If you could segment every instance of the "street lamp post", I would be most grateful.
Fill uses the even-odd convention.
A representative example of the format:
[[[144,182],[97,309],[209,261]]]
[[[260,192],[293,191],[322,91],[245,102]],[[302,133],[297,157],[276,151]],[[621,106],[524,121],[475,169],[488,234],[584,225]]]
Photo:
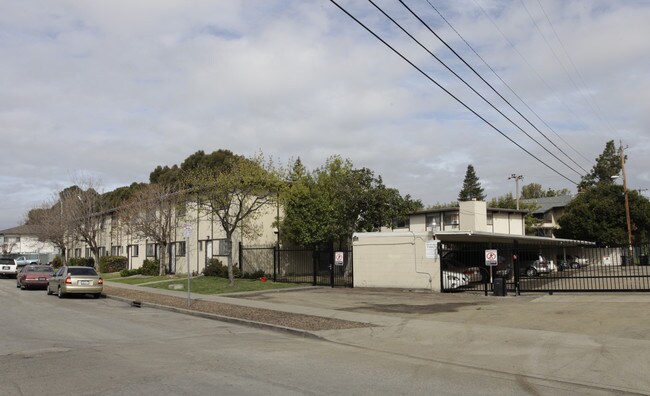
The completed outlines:
[[[633,250],[632,242],[633,243],[631,224],[631,221],[629,203],[629,196],[627,188],[627,184],[625,168],[625,159],[624,150],[621,141],[620,147],[621,163],[621,167],[623,179],[623,184],[625,204],[626,217],[628,238],[628,260],[632,260]]]
[[[516,184],[516,209],[518,210],[520,209],[519,202],[519,180],[521,180],[523,179],[523,175],[517,175],[513,173],[508,179],[509,180],[514,179]]]

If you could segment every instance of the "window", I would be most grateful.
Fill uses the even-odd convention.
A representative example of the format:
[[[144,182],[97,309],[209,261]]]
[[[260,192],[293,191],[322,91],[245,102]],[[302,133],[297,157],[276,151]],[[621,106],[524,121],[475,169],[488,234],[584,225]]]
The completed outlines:
[[[440,230],[440,216],[437,212],[436,214],[431,214],[426,216],[426,228],[429,229],[429,228],[433,231]]]
[[[146,246],[146,256],[149,257],[154,257],[156,256],[155,247],[156,245],[152,243],[148,243]]]
[[[177,242],[176,245],[176,255],[179,256],[185,256],[186,254],[186,244],[183,240],[183,242]]]
[[[104,248],[103,246],[98,248],[99,252],[99,256],[101,257],[102,256],[106,256],[106,251],[105,246]]]
[[[493,213],[491,212],[489,213],[487,213],[487,217],[486,221],[488,226],[492,226],[493,224]]]
[[[186,205],[185,203],[181,203],[176,206],[176,216],[179,218],[185,217],[187,212]]]
[[[112,246],[111,249],[111,255],[114,256],[118,256],[122,254],[122,246]]]
[[[74,254],[75,258],[80,258],[81,256],[81,248],[75,248]]]
[[[85,253],[84,257],[88,258],[91,257],[91,252],[90,248],[86,247],[85,249]]]
[[[223,256],[228,256],[230,252],[230,247],[228,241],[225,239],[218,239],[220,240],[215,240],[215,242],[218,242],[218,254],[216,255]]]
[[[131,250],[131,256],[134,257],[138,257],[139,253],[139,245],[132,245],[130,246]]]
[[[198,251],[203,251],[203,241],[198,241]]]
[[[444,213],[444,224],[445,226],[449,225],[454,226],[458,226],[459,224],[459,213],[457,212],[448,212]]]

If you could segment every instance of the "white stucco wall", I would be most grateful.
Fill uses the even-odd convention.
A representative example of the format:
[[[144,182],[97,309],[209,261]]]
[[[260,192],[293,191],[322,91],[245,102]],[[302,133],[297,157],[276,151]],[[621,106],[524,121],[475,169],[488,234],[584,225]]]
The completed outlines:
[[[427,233],[408,233],[356,233],[353,238],[354,270],[354,287],[380,287],[410,289],[422,289],[440,291],[440,266],[436,251],[436,258],[428,258],[426,252],[426,240],[432,241],[431,235]]]

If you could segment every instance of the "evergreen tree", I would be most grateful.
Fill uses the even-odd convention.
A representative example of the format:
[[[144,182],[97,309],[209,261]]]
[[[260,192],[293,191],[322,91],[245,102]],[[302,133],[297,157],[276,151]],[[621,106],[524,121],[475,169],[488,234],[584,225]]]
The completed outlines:
[[[471,164],[468,165],[462,188],[459,193],[458,200],[461,201],[469,201],[474,199],[480,201],[484,201],[486,197],[484,190],[481,186],[479,179],[475,172],[474,168]]]
[[[581,191],[589,187],[592,187],[599,184],[609,185],[614,183],[612,176],[618,175],[621,171],[622,168],[620,152],[616,148],[613,140],[609,140],[606,144],[605,148],[601,155],[596,159],[596,163],[593,167],[590,173],[584,176],[581,181],[578,188]]]

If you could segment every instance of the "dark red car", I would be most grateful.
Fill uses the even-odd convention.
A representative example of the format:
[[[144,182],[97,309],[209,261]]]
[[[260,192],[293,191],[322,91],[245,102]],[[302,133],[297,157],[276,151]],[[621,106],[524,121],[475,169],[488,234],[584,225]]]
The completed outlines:
[[[26,265],[19,273],[17,276],[17,287],[22,289],[39,287],[37,288],[46,288],[50,279],[54,272],[52,267],[45,265]]]

